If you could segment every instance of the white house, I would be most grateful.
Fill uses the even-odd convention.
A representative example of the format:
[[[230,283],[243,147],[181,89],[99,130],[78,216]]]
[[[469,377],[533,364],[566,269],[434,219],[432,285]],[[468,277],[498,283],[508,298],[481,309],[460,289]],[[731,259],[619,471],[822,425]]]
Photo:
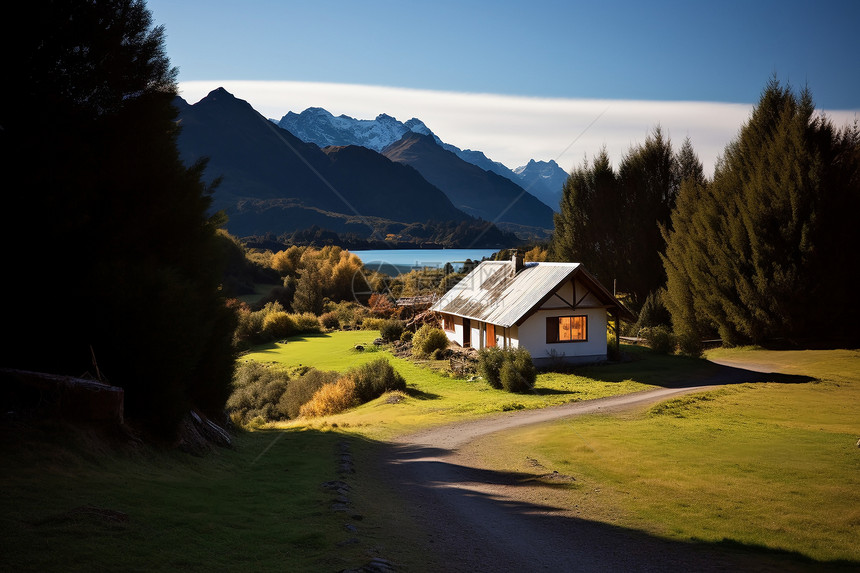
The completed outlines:
[[[430,308],[441,314],[443,328],[450,340],[463,347],[485,348],[495,346],[509,348],[526,347],[536,365],[544,365],[557,361],[580,363],[603,361],[607,359],[607,324],[610,319],[615,320],[616,330],[620,319],[631,321],[636,318],[579,263],[564,263],[546,262],[524,264],[520,255],[515,255],[511,261],[483,261]]]

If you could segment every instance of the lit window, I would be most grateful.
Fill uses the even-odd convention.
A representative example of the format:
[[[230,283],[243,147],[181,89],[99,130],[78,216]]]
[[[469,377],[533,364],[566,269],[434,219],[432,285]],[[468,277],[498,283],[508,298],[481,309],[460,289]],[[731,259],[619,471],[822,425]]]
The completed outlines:
[[[587,340],[587,316],[567,316],[565,317],[548,317],[546,320],[546,338],[548,343],[560,342],[583,341]]]

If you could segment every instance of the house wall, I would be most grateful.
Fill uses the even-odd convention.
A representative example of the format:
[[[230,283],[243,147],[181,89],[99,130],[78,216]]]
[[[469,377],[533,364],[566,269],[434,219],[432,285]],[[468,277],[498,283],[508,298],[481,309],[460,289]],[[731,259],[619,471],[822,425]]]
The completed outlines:
[[[454,326],[454,331],[445,330],[443,329],[450,342],[451,341],[454,342],[462,347],[463,345],[463,331],[464,319],[461,317],[453,316]]]
[[[575,292],[571,282],[567,282],[557,290],[559,297],[552,296],[531,316],[520,326],[513,326],[506,329],[500,326],[495,327],[496,345],[501,348],[514,348],[522,346],[529,350],[535,365],[547,365],[558,360],[569,363],[582,363],[602,361],[607,359],[607,312],[600,304],[599,300],[587,291],[583,285],[577,282]],[[581,316],[587,316],[587,341],[546,343],[546,317]],[[470,346],[479,349],[487,346],[487,335],[486,324],[475,320],[470,320]],[[453,316],[454,331],[445,331],[447,338],[463,347],[464,333],[464,318]],[[574,310],[569,304],[577,302],[581,305]]]
[[[527,319],[519,328],[519,343],[529,350],[536,365],[547,365],[557,360],[569,363],[583,363],[607,360],[607,342],[606,338],[607,320],[606,310],[601,308],[584,309],[580,308],[575,310],[540,310]],[[546,317],[585,315],[587,319],[587,341],[546,343]]]

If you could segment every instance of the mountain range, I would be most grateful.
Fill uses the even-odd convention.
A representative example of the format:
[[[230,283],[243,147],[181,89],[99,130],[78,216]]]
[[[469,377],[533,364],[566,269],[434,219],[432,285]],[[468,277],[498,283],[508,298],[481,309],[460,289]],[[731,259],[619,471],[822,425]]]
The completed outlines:
[[[392,238],[412,244],[420,242],[450,246],[496,247],[547,236],[552,226],[552,210],[509,180],[479,168],[440,146],[432,135],[416,119],[410,126],[417,128],[379,151],[355,144],[322,146],[305,141],[260,115],[251,106],[220,87],[192,106],[178,97],[175,103],[181,128],[177,142],[183,160],[190,165],[205,158],[204,181],[218,181],[212,194],[213,210],[223,210],[228,216],[227,230],[237,236],[287,235],[311,228],[322,229],[343,235],[369,239]]]
[[[323,108],[311,107],[300,113],[289,112],[279,120],[271,119],[277,125],[289,131],[305,142],[311,142],[323,147],[330,145],[360,145],[380,152],[410,133],[416,133],[432,137],[436,144],[467,162],[506,178],[522,187],[554,210],[558,212],[562,187],[568,175],[553,159],[547,162],[531,160],[528,164],[512,170],[501,163],[490,159],[482,151],[464,150],[444,142],[420,120],[416,118],[401,122],[386,114],[380,114],[373,120],[360,120],[345,115],[335,116]]]

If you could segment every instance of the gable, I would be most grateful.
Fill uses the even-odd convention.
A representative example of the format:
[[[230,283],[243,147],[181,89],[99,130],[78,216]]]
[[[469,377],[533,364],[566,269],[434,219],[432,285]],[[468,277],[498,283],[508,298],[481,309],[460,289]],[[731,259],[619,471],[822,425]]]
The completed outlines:
[[[548,304],[587,305],[591,307],[618,308],[630,313],[578,263],[528,263],[516,274],[512,263],[507,261],[484,261],[450,290],[433,306],[431,310],[505,327],[521,324],[527,317]]]

